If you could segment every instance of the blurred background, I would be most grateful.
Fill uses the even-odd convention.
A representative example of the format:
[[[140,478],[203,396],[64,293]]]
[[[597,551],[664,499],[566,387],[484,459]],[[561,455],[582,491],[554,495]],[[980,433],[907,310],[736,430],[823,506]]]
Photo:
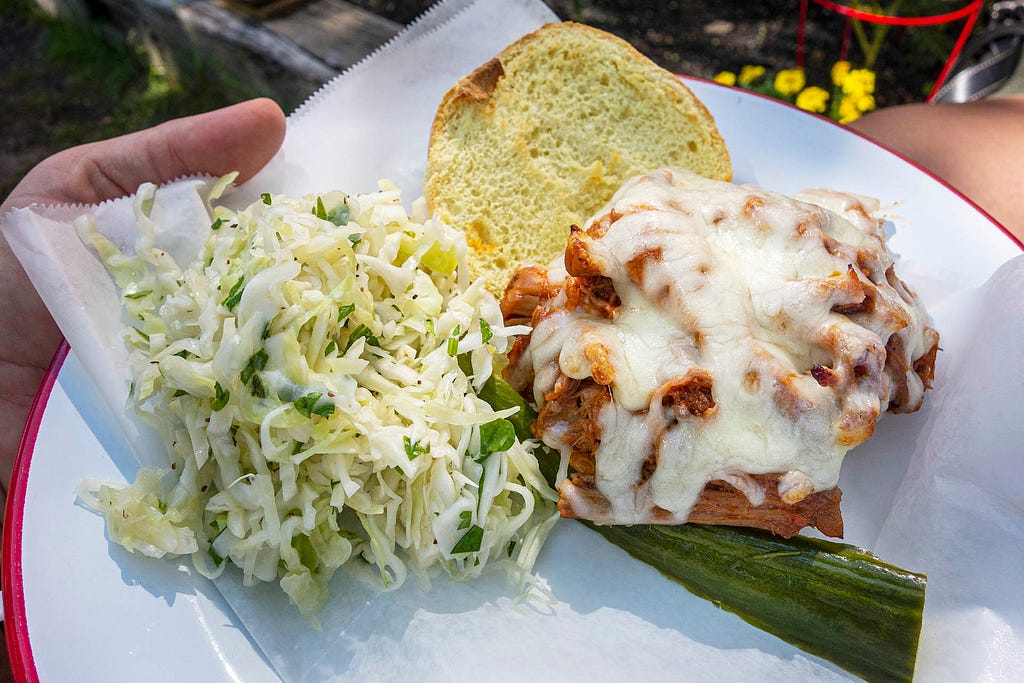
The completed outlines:
[[[5,196],[27,170],[47,155],[69,146],[143,128],[174,117],[195,113],[260,95],[273,98],[289,113],[322,83],[382,45],[433,3],[419,0],[0,0],[0,132],[0,197]],[[712,78],[723,71],[740,73],[744,66],[766,67],[767,75],[796,66],[801,0],[669,0],[550,0],[546,2],[561,19],[581,21],[618,34],[662,66],[677,73]],[[844,53],[855,66],[864,66],[864,49],[878,48],[871,67],[877,76],[875,103],[880,106],[925,99],[964,22],[960,21],[928,28],[861,26],[871,32],[858,37],[841,16],[810,1],[804,29],[806,81],[828,85],[830,68]],[[853,3],[877,11],[898,11],[905,15],[943,12],[968,3],[948,0],[885,0]]]

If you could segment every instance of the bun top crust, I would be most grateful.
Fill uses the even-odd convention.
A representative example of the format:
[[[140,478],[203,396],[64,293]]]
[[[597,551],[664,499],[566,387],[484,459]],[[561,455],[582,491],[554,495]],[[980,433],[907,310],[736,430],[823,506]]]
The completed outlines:
[[[432,127],[424,192],[429,208],[449,224],[467,233],[475,275],[485,275],[490,290],[500,294],[515,267],[525,262],[545,264],[563,254],[571,225],[583,225],[628,178],[668,165],[684,167],[711,179],[730,180],[732,175],[729,154],[710,113],[679,78],[659,67],[622,39],[576,22],[550,24],[520,39],[461,80],[443,97]]]

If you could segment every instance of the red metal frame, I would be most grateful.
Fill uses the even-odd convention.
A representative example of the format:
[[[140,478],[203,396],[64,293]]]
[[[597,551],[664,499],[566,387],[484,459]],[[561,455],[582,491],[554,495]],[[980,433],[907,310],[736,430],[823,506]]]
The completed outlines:
[[[959,9],[944,13],[911,17],[889,16],[861,10],[829,0],[813,0],[817,5],[847,17],[847,28],[851,20],[858,20],[870,23],[915,27],[937,25],[965,19],[964,25],[927,99],[930,102],[945,81],[960,54],[983,7],[983,0],[972,0]],[[802,68],[804,64],[806,19],[809,0],[801,0],[797,38],[797,65]],[[845,55],[848,38],[844,36],[843,55]]]

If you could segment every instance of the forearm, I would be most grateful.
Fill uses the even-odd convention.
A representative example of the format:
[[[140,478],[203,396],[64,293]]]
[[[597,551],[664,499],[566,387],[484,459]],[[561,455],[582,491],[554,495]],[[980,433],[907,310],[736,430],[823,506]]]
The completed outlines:
[[[1006,96],[965,104],[917,104],[881,109],[851,123],[850,127],[874,139],[934,173],[967,196],[1019,238],[1024,240],[1024,96]]]

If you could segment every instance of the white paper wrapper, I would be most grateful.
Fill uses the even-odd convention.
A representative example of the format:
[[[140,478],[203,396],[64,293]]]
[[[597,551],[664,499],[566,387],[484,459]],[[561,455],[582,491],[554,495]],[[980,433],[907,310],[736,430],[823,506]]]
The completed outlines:
[[[688,680],[833,680],[846,675],[743,623],[628,558],[579,525],[559,525],[542,555],[537,570],[559,601],[552,605],[514,604],[512,588],[498,575],[469,585],[436,581],[428,594],[413,585],[381,595],[341,572],[331,584],[331,599],[321,612],[322,631],[311,630],[275,584],[244,589],[237,574],[228,573],[216,583],[265,657],[286,681],[445,679],[471,672],[488,680],[607,680],[611,679]],[[893,563],[931,574],[919,665],[922,680],[1013,680],[1024,668],[1024,492],[1024,256],[1007,263],[982,289],[963,291],[954,265],[939,269],[901,262],[901,274],[920,289],[943,336],[936,386],[919,414],[883,420],[876,437],[848,459],[843,471],[844,505],[850,541],[869,547]],[[522,35],[555,18],[542,3],[531,0],[452,0],[441,4],[384,49],[331,84],[290,117],[283,150],[267,168],[227,200],[238,207],[269,191],[293,195],[337,189],[352,193],[374,190],[379,177],[389,177],[401,187],[407,205],[420,194],[430,126],[438,102],[455,81]],[[124,406],[129,380],[118,293],[102,265],[76,236],[70,220],[86,210],[94,213],[103,232],[123,248],[132,246],[134,223],[130,198],[94,207],[37,208],[12,212],[3,230],[96,386],[97,393],[118,421],[141,464],[160,464],[164,449]],[[208,222],[203,202],[210,181],[186,178],[159,191],[153,213],[161,241],[182,264],[194,252]]]

